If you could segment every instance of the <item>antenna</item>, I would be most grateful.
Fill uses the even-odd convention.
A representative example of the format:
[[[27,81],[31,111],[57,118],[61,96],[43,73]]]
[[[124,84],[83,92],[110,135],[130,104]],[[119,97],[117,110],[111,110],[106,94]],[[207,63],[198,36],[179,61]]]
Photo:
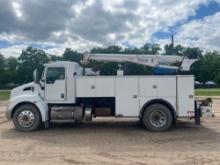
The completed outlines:
[[[171,41],[172,53],[174,56],[174,36],[172,34],[171,39]]]

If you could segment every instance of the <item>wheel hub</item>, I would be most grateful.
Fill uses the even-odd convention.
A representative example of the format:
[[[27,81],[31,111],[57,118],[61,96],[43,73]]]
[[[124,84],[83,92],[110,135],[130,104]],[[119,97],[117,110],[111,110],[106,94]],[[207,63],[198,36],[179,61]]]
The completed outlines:
[[[158,127],[162,127],[166,124],[167,120],[166,115],[163,111],[159,110],[154,110],[150,115],[150,121],[153,126]]]
[[[35,120],[34,114],[30,111],[29,110],[25,110],[21,112],[18,116],[18,122],[20,126],[24,127],[28,127],[32,126]]]

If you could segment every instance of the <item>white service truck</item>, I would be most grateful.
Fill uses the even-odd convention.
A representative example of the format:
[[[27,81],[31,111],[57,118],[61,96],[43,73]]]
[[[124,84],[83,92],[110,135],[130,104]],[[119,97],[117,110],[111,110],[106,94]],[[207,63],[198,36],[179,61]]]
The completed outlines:
[[[124,76],[121,70],[118,71],[119,74],[115,76],[85,76],[82,72],[82,68],[78,63],[61,61],[45,64],[43,73],[41,77],[37,76],[37,71],[34,72],[34,82],[29,83],[18,87],[12,90],[6,113],[7,119],[12,119],[16,128],[21,131],[32,131],[37,129],[43,124],[47,127],[51,121],[74,121],[79,122],[84,121],[91,121],[93,117],[105,116],[122,117],[132,117],[139,118],[147,129],[153,131],[164,131],[169,129],[175,122],[179,118],[195,118],[194,85],[194,76],[190,75],[140,76]],[[163,66],[180,68],[180,70],[188,70],[190,66],[195,60],[192,60],[177,56],[145,55],[123,55],[85,54],[83,63],[89,60],[122,62],[126,61],[149,66]],[[180,66],[176,65],[177,62]]]

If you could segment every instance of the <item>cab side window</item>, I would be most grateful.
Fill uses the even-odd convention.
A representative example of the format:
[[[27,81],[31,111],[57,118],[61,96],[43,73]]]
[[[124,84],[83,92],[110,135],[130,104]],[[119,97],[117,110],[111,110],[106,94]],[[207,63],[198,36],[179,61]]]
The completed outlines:
[[[64,80],[65,78],[65,68],[63,67],[50,67],[47,69],[46,82],[48,84],[52,84],[57,80]]]

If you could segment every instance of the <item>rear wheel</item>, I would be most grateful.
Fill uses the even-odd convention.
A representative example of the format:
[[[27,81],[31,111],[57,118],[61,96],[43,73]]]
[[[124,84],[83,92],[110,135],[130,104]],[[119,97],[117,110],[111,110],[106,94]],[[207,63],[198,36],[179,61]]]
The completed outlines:
[[[146,128],[151,131],[165,131],[169,129],[172,125],[173,117],[171,111],[165,106],[161,104],[153,104],[151,105],[145,109],[143,116],[143,123]]]
[[[33,131],[38,129],[40,126],[42,121],[41,120],[41,116],[37,108],[33,105],[29,104],[26,104],[21,106],[16,109],[14,114],[13,117],[13,121],[16,128],[17,129],[20,131],[25,131],[25,132],[29,131]]]

